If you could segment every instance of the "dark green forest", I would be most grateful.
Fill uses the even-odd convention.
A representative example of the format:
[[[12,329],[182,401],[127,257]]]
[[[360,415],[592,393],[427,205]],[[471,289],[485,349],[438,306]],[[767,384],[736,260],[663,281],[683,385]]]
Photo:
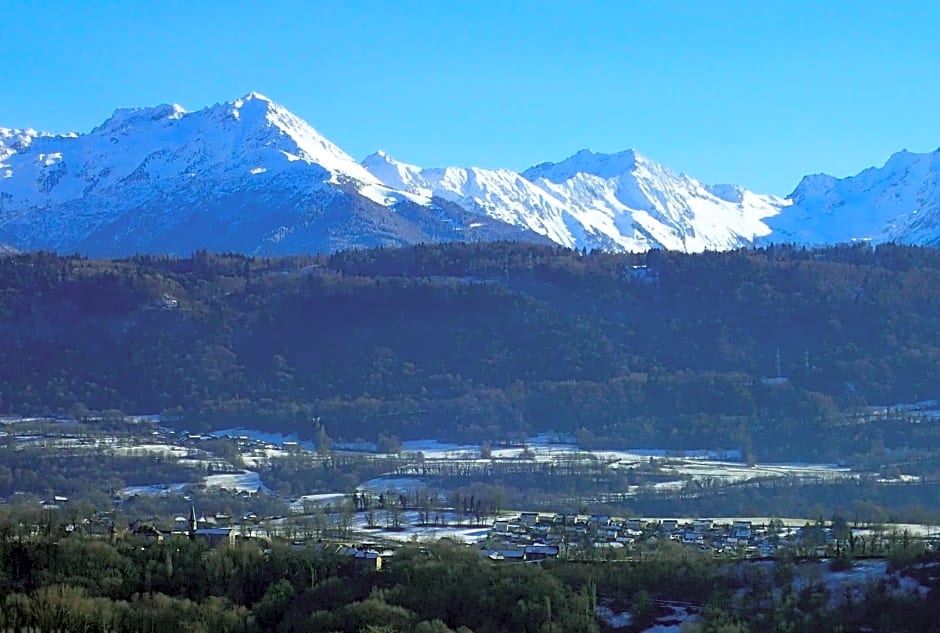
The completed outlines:
[[[136,539],[113,542],[78,537],[54,538],[50,534],[25,541],[15,538],[9,526],[0,536],[0,630],[15,633],[36,631],[131,632],[163,633],[305,631],[382,633],[472,631],[562,631],[598,631],[588,594],[574,591],[536,566],[499,568],[486,564],[476,551],[461,547],[403,548],[381,574],[357,569],[352,558],[335,554],[335,548],[294,548],[279,542],[267,547],[253,542],[213,549],[179,536],[158,544]]]
[[[313,436],[319,420],[332,438],[375,440],[380,434],[476,441],[509,439],[544,430],[575,432],[583,445],[678,448],[741,448],[762,458],[816,458],[909,445],[924,448],[940,444],[936,430],[898,414],[872,425],[864,406],[937,399],[940,370],[940,251],[921,247],[850,245],[818,250],[784,247],[691,255],[662,251],[621,255],[512,243],[434,245],[344,252],[335,255],[269,259],[198,252],[187,260],[144,256],[114,262],[37,252],[0,258],[0,411],[11,414],[52,414],[86,417],[93,411],[162,412],[177,425],[194,430],[241,425]]]

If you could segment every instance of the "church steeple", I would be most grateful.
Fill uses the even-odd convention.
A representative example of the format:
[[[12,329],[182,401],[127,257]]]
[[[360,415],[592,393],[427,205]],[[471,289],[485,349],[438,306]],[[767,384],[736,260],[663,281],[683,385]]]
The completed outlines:
[[[190,527],[190,538],[194,538],[197,530],[198,524],[196,513],[194,505],[191,508],[190,521],[189,519]]]

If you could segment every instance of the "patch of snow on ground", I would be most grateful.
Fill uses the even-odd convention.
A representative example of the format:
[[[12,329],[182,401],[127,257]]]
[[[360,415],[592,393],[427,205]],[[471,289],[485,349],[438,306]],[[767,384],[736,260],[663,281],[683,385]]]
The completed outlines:
[[[371,453],[377,451],[377,444],[374,442],[359,441],[357,442],[333,442],[333,449],[340,451],[363,452],[367,452]]]
[[[135,496],[166,496],[172,494],[182,494],[190,484],[187,483],[174,483],[170,484],[159,484],[143,486],[128,486],[121,490],[120,495],[123,499]]]
[[[0,423],[5,424],[47,422],[61,424],[73,424],[77,422],[72,419],[57,418],[49,417],[34,417],[12,416],[0,416]]]
[[[262,431],[255,429],[238,427],[213,431],[209,435],[221,438],[227,437],[236,438],[243,438],[260,442],[281,445],[287,442],[296,442],[302,447],[308,450],[316,450],[315,444],[311,441],[299,441],[297,436],[292,434],[288,435],[279,433]]]
[[[429,527],[408,525],[403,531],[384,531],[376,532],[384,539],[402,542],[408,542],[417,541],[421,542],[434,541],[445,538],[464,543],[471,544],[484,540],[489,533],[489,527],[472,527],[450,526],[443,527],[433,526]]]
[[[696,481],[710,479],[726,483],[785,477],[827,480],[858,477],[857,473],[834,464],[784,463],[769,463],[750,466],[740,461],[741,453],[735,449],[699,449],[679,450],[652,448],[617,450],[583,450],[566,434],[542,433],[528,438],[525,445],[493,447],[491,459],[531,459],[538,462],[548,462],[572,458],[601,460],[613,468],[632,468],[655,462],[659,464],[664,474],[673,475],[677,481],[659,487],[681,487],[689,478]],[[430,439],[402,441],[402,456],[414,456],[419,453],[427,460],[482,460],[478,444],[454,443]],[[212,435],[244,438],[276,445],[297,441],[296,436],[261,431],[240,427],[215,431]],[[362,441],[335,442],[334,449],[361,452],[375,452],[375,443]],[[262,459],[256,451],[244,456],[246,466],[257,469],[267,460],[281,454],[268,451]],[[410,479],[407,483],[394,485],[393,489],[414,489],[415,485]],[[369,488],[388,485],[382,482],[367,482],[362,486]],[[314,442],[299,442],[302,447],[309,450],[315,450]]]
[[[181,458],[189,456],[196,453],[203,453],[202,451],[198,451],[184,447],[162,444],[139,444],[141,445],[119,446],[112,449],[113,453],[119,455],[136,455],[145,454]]]
[[[247,466],[256,469],[260,468],[272,459],[282,459],[289,456],[291,452],[276,448],[265,448],[241,453],[242,462]]]
[[[419,512],[408,510],[400,513],[400,520],[401,528],[397,530],[377,529],[368,527],[366,513],[357,513],[354,518],[353,528],[358,534],[399,542],[428,541],[435,541],[442,538],[447,538],[464,543],[472,544],[483,540],[489,535],[490,525],[457,525],[458,519],[457,515],[452,512],[444,513],[445,526],[434,525],[430,526],[419,525],[421,517]],[[382,528],[387,528],[389,521],[386,511],[376,510],[376,524]],[[432,513],[432,520],[436,513]]]
[[[205,485],[210,488],[220,488],[232,491],[253,493],[259,490],[268,491],[261,481],[260,475],[256,472],[246,470],[239,473],[234,473],[210,475],[205,478]]]
[[[429,487],[423,479],[403,477],[405,478],[383,477],[378,477],[361,483],[356,489],[362,491],[367,491],[379,494],[389,491],[400,493],[407,493],[423,489]]]
[[[660,490],[680,490],[684,488],[687,482],[685,481],[665,481],[653,484],[653,488]]]
[[[618,612],[603,604],[599,604],[595,609],[595,614],[611,628],[623,628],[629,626],[632,621],[632,617],[629,611]]]
[[[884,578],[887,572],[887,562],[883,560],[866,560],[857,562],[849,569],[841,571],[834,571],[823,568],[822,573],[822,582],[832,594],[839,595],[843,594],[846,588],[864,587],[869,581]],[[812,576],[811,567],[806,569],[810,574],[809,578],[803,578],[801,583],[799,575],[795,580],[798,589],[810,581]]]
[[[457,444],[444,442],[434,440],[408,440],[402,442],[402,453],[422,453],[426,459],[441,459],[462,458],[479,456],[480,450],[480,445]]]
[[[651,458],[663,459],[670,458],[709,461],[740,459],[740,450],[710,449],[672,450],[664,449],[588,450],[580,448],[568,435],[549,433],[541,433],[527,439],[525,445],[494,448],[491,455],[495,458],[519,458],[526,450],[538,461],[547,461],[554,457],[577,454],[594,456],[598,459],[640,463],[646,462]],[[479,457],[480,446],[475,444],[459,444],[427,439],[402,441],[402,448],[404,453],[421,452],[426,459],[450,459]],[[363,448],[363,443],[348,443]]]
[[[879,483],[915,483],[921,481],[921,477],[916,475],[901,474],[894,478],[880,478],[876,481]]]
[[[915,537],[931,537],[936,538],[940,537],[940,526],[933,524],[934,525],[925,524],[892,523],[883,523],[880,530],[866,529],[854,529],[853,533],[859,536],[868,536],[876,533],[887,534],[893,533],[902,534],[906,532]]]
[[[305,495],[297,499],[290,504],[290,508],[292,512],[303,512],[306,506],[312,505],[317,506],[335,505],[343,501],[348,495],[345,493],[323,493],[315,494]]]

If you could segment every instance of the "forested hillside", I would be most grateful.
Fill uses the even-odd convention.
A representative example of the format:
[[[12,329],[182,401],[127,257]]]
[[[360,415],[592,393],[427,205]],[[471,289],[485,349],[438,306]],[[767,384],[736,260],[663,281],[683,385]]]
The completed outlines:
[[[727,447],[784,455],[820,455],[842,444],[861,451],[876,443],[927,441],[932,431],[900,422],[877,431],[847,431],[858,407],[937,398],[940,371],[940,252],[927,248],[856,245],[818,251],[784,248],[689,255],[660,251],[634,255],[588,253],[523,243],[442,245],[346,252],[328,256],[271,260],[200,252],[185,260],[142,257],[119,261],[97,261],[39,253],[0,258],[0,406],[5,413],[78,413],[114,409],[130,413],[168,412],[192,429],[243,424],[312,436],[317,417],[333,438],[373,440],[381,433],[407,437],[441,436],[456,439],[500,439],[543,430],[576,432],[581,441],[682,448]]]

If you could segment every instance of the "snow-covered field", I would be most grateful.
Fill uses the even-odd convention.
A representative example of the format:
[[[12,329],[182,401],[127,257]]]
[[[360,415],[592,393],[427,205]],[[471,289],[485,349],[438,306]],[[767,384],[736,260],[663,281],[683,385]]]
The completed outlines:
[[[750,465],[734,459],[741,457],[738,450],[705,449],[674,451],[664,449],[584,450],[571,443],[554,443],[545,436],[535,436],[525,446],[496,448],[492,449],[490,459],[501,460],[524,459],[543,463],[574,459],[595,459],[614,469],[627,469],[656,465],[660,476],[673,476],[675,479],[657,482],[652,488],[660,490],[679,490],[691,481],[723,484],[756,480],[782,478],[822,480],[829,481],[837,479],[859,477],[851,469],[832,464],[792,463],[771,463]],[[413,455],[427,460],[473,460],[483,464],[490,460],[481,458],[480,446],[442,442],[435,440],[413,440],[402,443],[403,455]],[[398,478],[392,479],[383,477],[364,483],[363,487],[374,490],[406,490],[425,486],[423,482]],[[638,491],[638,487],[624,492]]]
[[[238,473],[210,475],[205,478],[205,485],[209,488],[218,488],[231,491],[255,493],[259,490],[269,492],[266,486],[265,487],[258,472],[244,470]]]
[[[683,458],[698,460],[738,459],[741,455],[739,450],[707,449],[673,450],[650,448],[619,450],[585,450],[580,448],[567,437],[548,434],[540,434],[527,439],[525,446],[503,447],[491,449],[491,457],[499,459],[527,458],[539,461],[549,461],[561,457],[582,456],[589,455],[601,460],[621,462],[625,465],[644,463],[650,459]],[[481,449],[480,445],[451,443],[435,440],[410,440],[402,442],[402,453],[421,453],[425,459],[472,459],[480,457]],[[361,451],[368,443],[355,443]]]
[[[409,477],[379,477],[363,482],[356,488],[361,491],[366,491],[378,494],[384,493],[389,491],[405,494],[430,487],[425,481],[419,478]]]
[[[671,450],[659,448],[642,448],[622,450],[584,450],[578,447],[567,434],[543,433],[529,438],[524,445],[492,448],[489,459],[482,459],[480,445],[455,443],[430,439],[402,441],[402,456],[428,461],[443,460],[473,460],[483,464],[491,459],[500,460],[524,459],[544,463],[575,459],[595,459],[614,469],[644,468],[653,465],[657,467],[660,480],[648,487],[632,486],[623,492],[638,493],[642,490],[680,490],[691,483],[724,484],[776,478],[827,480],[857,477],[857,473],[834,464],[774,463],[748,465],[740,461],[741,453],[735,449],[705,449]],[[243,451],[242,459],[245,466],[261,472],[270,460],[284,457],[290,454],[283,446],[288,443],[306,450],[315,450],[312,442],[298,442],[297,436],[266,432],[245,428],[231,428],[213,432],[214,436],[240,438],[263,444]],[[428,482],[416,478],[388,475],[362,482],[358,489],[379,493],[388,491],[405,492],[428,487]],[[340,451],[375,452],[374,442],[338,442],[333,447]]]
[[[679,475],[690,477],[695,480],[701,480],[709,478],[726,482],[736,482],[756,479],[788,477],[802,479],[819,479],[830,480],[843,478],[858,477],[850,469],[831,464],[795,464],[779,463],[757,464],[750,466],[739,462],[705,461],[690,459],[671,460],[669,466],[663,468],[665,472],[674,472]]]
[[[262,431],[255,429],[237,427],[212,431],[210,435],[221,438],[228,437],[239,439],[246,439],[270,444],[283,446],[286,443],[295,443],[307,450],[316,450],[315,444],[310,441],[300,441],[296,435]]]
[[[334,504],[341,503],[348,495],[344,493],[324,493],[304,495],[290,503],[290,508],[293,513],[300,513],[304,511],[305,507],[314,506],[326,506]]]
[[[439,526],[417,526],[421,518],[417,511],[405,511],[400,514],[401,530],[376,529],[368,527],[366,513],[357,513],[354,518],[353,530],[362,537],[402,542],[425,541],[435,541],[441,538],[448,538],[465,543],[476,543],[485,539],[490,530],[489,524],[482,526],[467,526],[447,525],[443,527]],[[376,522],[379,526],[386,527],[389,521],[385,514],[381,511],[376,513]],[[449,524],[457,523],[457,516],[448,512],[445,516],[445,522]]]
[[[917,537],[931,537],[936,538],[940,537],[940,525],[915,524],[905,523],[887,523],[882,525],[883,529],[882,532],[895,532],[899,534],[906,532],[912,536]],[[875,530],[865,529],[852,530],[858,536],[867,536],[872,534]]]
[[[205,455],[205,452],[181,446],[153,443],[155,444],[131,444],[112,447],[111,452],[116,455],[158,455],[163,457],[180,458],[191,457],[195,455]]]
[[[827,481],[860,477],[859,473],[835,464],[789,463],[746,464],[740,461],[740,452],[733,449],[670,450],[659,448],[641,448],[625,450],[581,450],[568,435],[544,433],[528,438],[524,445],[495,447],[489,459],[481,459],[479,445],[443,442],[436,440],[410,440],[402,442],[404,457],[422,458],[427,462],[454,460],[482,465],[491,461],[515,463],[532,461],[538,463],[596,460],[595,464],[614,469],[638,469],[638,483],[616,491],[627,495],[656,490],[664,493],[682,490],[694,482],[707,486],[771,479]],[[297,453],[316,449],[312,442],[298,442],[296,436],[264,432],[246,428],[231,428],[213,432],[214,436],[240,438],[241,460],[230,464],[200,448],[199,437],[188,436],[181,440],[170,432],[148,434],[137,444],[125,437],[70,435],[16,435],[23,444],[40,444],[46,447],[92,449],[109,455],[159,456],[196,469],[221,472],[235,468],[240,472],[209,475],[204,481],[206,488],[236,492],[271,492],[264,483],[264,473],[273,460],[283,459]],[[362,482],[356,488],[361,491],[406,493],[439,486],[431,474],[423,477],[389,473]],[[445,535],[461,540],[480,540],[485,532],[463,528],[410,528],[402,532],[382,533],[389,539],[436,538]],[[176,480],[148,486],[129,486],[122,491],[122,497],[137,495],[165,495],[182,493],[188,484],[177,482],[184,477],[176,476]],[[340,491],[305,495],[292,502],[292,512],[302,512],[305,504],[333,504],[344,496]],[[367,441],[336,444],[339,450],[374,451],[375,446]],[[940,528],[912,526],[890,526],[900,531],[907,530],[913,535],[937,534]],[[891,482],[910,483],[916,478],[902,474]],[[419,469],[403,469],[399,473],[421,473]],[[755,523],[766,523],[770,519],[754,519]],[[645,470],[655,475],[646,481]]]
[[[241,457],[245,466],[256,469],[262,468],[272,460],[285,458],[289,456],[290,452],[280,448],[274,448],[266,447],[262,449],[255,449],[248,452],[242,452]]]
[[[238,473],[231,473],[210,475],[205,478],[204,485],[208,488],[223,489],[232,492],[245,492],[253,494],[259,491],[270,492],[261,479],[259,473],[245,470]],[[174,494],[183,494],[186,489],[196,484],[182,482],[124,487],[119,495],[124,498],[135,496],[162,496]],[[334,496],[344,496],[338,493]]]
[[[374,525],[370,527],[368,513],[358,512],[351,515],[350,527],[354,540],[365,542],[432,542],[445,538],[468,544],[475,544],[486,538],[490,530],[489,521],[484,525],[458,525],[458,516],[451,512],[445,512],[443,517],[445,525],[419,525],[421,517],[418,511],[409,510],[398,513],[397,522],[399,527],[393,529],[394,521],[389,511],[376,510],[373,516]],[[340,520],[337,505],[346,495],[329,493],[321,495],[310,495],[325,505],[331,505],[334,512],[328,520],[334,524]],[[266,522],[263,529],[273,534],[285,535],[288,518],[282,517]],[[438,517],[432,512],[429,518],[433,521]]]
[[[190,484],[183,482],[184,483],[161,484],[142,486],[130,486],[126,487],[119,492],[120,496],[125,499],[135,496],[163,496],[183,494]]]

